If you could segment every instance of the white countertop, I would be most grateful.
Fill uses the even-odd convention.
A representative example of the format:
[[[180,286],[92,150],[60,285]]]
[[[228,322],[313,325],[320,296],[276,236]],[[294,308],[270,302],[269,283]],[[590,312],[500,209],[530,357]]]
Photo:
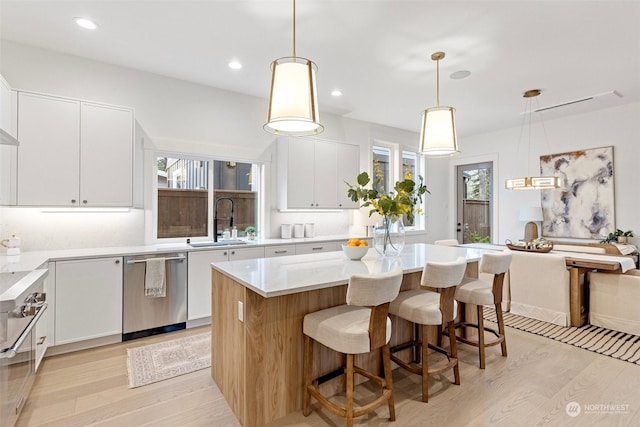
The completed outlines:
[[[266,246],[335,241],[345,241],[354,235],[332,235],[330,236],[320,236],[312,238],[266,239],[246,240],[247,244],[209,247],[192,247],[185,243],[174,243],[138,246],[111,247],[105,248],[87,248],[56,250],[30,251],[23,252],[19,255],[0,255],[0,273],[7,272],[14,272],[31,271],[40,267],[47,262],[64,260],[115,256],[138,255],[162,252],[197,251],[262,246]]]
[[[381,257],[372,247],[360,261],[352,261],[341,251],[302,255],[297,255],[269,258],[220,262],[212,263],[212,268],[232,278],[263,297],[270,297],[326,288],[347,283],[352,274],[369,274],[390,271],[399,265],[405,273],[421,271],[427,261],[443,262],[453,261],[459,257],[464,257],[469,261],[479,261],[486,250],[478,248],[469,248],[442,246],[427,244],[407,244],[398,258]]]

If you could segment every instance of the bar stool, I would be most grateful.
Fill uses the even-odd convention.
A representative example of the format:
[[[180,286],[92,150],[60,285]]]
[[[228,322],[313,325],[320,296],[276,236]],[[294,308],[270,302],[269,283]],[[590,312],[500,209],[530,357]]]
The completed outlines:
[[[460,303],[477,305],[477,323],[468,322],[463,319],[455,325],[455,328],[465,328],[470,327],[478,330],[478,338],[477,343],[463,336],[456,335],[456,340],[479,348],[479,360],[481,369],[485,369],[485,347],[501,344],[502,356],[507,358],[507,350],[504,321],[502,309],[503,285],[505,274],[509,269],[512,256],[511,251],[506,251],[492,253],[488,252],[483,254],[480,265],[480,272],[494,275],[492,283],[480,279],[464,278],[462,283],[458,287],[455,294],[455,299]],[[496,312],[498,327],[498,331],[484,326],[483,311],[483,305],[494,305]],[[484,330],[496,336],[495,340],[489,342],[485,341]]]
[[[395,415],[389,343],[391,335],[391,321],[388,316],[389,303],[398,295],[404,273],[399,268],[390,272],[373,275],[352,275],[349,281],[346,298],[347,304],[334,307],[307,314],[304,318],[303,324],[304,342],[304,381],[303,414],[307,417],[310,413],[310,401],[311,395],[323,406],[336,415],[346,418],[348,427],[353,426],[353,418],[363,415],[388,402],[390,420],[395,422]],[[346,365],[331,373],[313,379],[313,345],[315,341],[346,356]],[[382,389],[381,395],[367,405],[355,407],[353,397],[355,372],[366,377],[380,385]],[[346,377],[346,404],[342,406],[332,402],[320,393],[318,385],[344,373]],[[368,353],[377,349],[381,349],[383,365],[384,378],[354,365],[355,354]]]
[[[412,341],[391,348],[391,359],[397,364],[411,372],[422,376],[422,402],[428,402],[428,376],[434,374],[453,369],[454,375],[454,383],[459,385],[460,381],[455,334],[454,321],[457,311],[457,305],[454,299],[456,287],[463,278],[466,267],[466,260],[463,256],[452,262],[427,262],[423,270],[420,284],[423,286],[438,289],[439,293],[424,289],[417,289],[401,292],[395,300],[390,305],[389,312],[414,324],[416,330]],[[430,325],[439,326],[448,325],[450,330],[450,351],[438,346],[428,343],[428,329]],[[428,359],[428,352],[429,348],[447,356],[448,361],[444,366],[429,368]],[[414,362],[406,362],[393,354],[412,347],[417,356]]]

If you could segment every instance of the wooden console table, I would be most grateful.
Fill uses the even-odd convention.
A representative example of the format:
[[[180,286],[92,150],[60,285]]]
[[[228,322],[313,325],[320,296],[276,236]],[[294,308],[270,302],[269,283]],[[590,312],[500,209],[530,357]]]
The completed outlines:
[[[588,281],[587,271],[595,271],[622,272],[635,267],[635,261],[631,258],[621,256],[560,252],[556,252],[565,256],[566,265],[570,268],[570,326],[581,326],[588,323],[589,304]],[[580,280],[580,275],[584,275],[584,281],[581,287]],[[629,265],[630,260],[633,266]]]

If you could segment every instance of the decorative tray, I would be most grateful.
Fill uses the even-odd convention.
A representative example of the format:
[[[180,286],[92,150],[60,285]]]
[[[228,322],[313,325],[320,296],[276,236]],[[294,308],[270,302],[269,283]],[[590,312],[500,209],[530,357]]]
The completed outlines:
[[[530,242],[526,242],[520,241],[515,244],[508,239],[504,242],[508,248],[512,250],[521,251],[541,253],[545,253],[550,252],[553,248],[553,243],[547,240],[541,241],[535,240]]]

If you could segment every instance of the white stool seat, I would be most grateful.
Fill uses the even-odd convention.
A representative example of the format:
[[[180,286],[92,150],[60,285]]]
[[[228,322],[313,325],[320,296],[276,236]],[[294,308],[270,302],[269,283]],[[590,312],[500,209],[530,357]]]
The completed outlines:
[[[481,280],[465,277],[460,285],[456,288],[455,299],[458,301],[475,305],[494,305],[494,301],[493,288],[492,284]]]
[[[316,341],[336,351],[347,354],[356,354],[367,353],[371,351],[370,346],[369,326],[371,309],[364,307],[345,305],[341,305],[305,315],[303,326],[303,332]],[[386,343],[390,340],[392,329],[391,321],[387,316],[386,337]]]
[[[502,310],[502,300],[504,279],[511,265],[512,253],[508,250],[500,252],[488,252],[483,254],[480,265],[480,272],[493,277],[491,282],[473,278],[464,278],[456,290],[455,299],[462,304],[472,304],[476,306],[476,322],[468,322],[465,318],[465,308],[461,309],[461,319],[454,328],[473,328],[477,330],[477,341],[472,341],[465,335],[454,337],[459,341],[477,347],[479,351],[479,364],[481,369],[485,369],[485,347],[501,344],[502,356],[507,357],[506,335]],[[498,331],[484,325],[484,312],[482,308],[486,305],[495,306],[498,326]],[[497,339],[487,342],[485,339],[485,331],[494,334]]]
[[[442,313],[439,306],[440,300],[440,294],[435,292],[419,289],[406,291],[400,292],[397,298],[390,303],[389,312],[392,314],[400,317],[413,323],[424,325],[442,325]],[[453,317],[455,318],[457,314],[457,304],[454,300],[453,305]]]
[[[391,301],[398,295],[403,279],[403,271],[398,268],[384,273],[351,276],[347,287],[346,304],[325,309],[304,315],[303,324],[304,344],[303,415],[308,416],[311,411],[310,403],[312,396],[321,405],[333,413],[346,419],[347,427],[352,427],[354,418],[362,416],[374,410],[386,402],[389,410],[389,420],[395,421],[395,411],[389,342],[392,334],[392,323],[388,316],[388,308]],[[342,355],[342,364],[334,371],[314,374],[314,352],[318,356],[322,354],[314,351],[315,342]],[[353,398],[356,374],[363,376],[380,386],[380,394],[365,404],[356,406],[358,402]],[[345,403],[332,401],[320,392],[320,387],[324,383],[340,376],[344,376]],[[355,365],[356,355],[369,353],[379,349],[383,373],[381,377],[379,367],[365,369]],[[374,363],[376,359],[370,360],[363,358],[366,363]]]

